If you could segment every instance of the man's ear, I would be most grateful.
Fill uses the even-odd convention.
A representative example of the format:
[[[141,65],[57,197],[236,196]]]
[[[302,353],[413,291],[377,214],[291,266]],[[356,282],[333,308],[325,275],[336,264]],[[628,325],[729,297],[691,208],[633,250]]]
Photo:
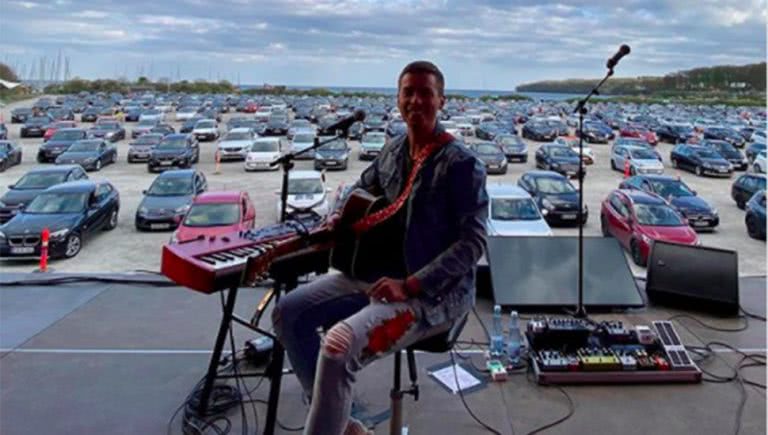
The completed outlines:
[[[446,100],[446,98],[444,94],[442,96],[441,94],[440,101],[439,110],[442,110],[445,104]]]

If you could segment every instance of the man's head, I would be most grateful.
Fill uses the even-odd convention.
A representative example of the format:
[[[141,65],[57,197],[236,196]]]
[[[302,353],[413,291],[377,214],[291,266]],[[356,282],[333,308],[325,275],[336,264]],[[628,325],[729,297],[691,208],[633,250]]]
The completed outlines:
[[[433,63],[426,61],[416,61],[407,65],[400,74],[398,81],[398,107],[403,118],[410,130],[422,131],[433,129],[437,120],[437,113],[443,106],[445,101],[444,90],[444,78],[442,73]]]

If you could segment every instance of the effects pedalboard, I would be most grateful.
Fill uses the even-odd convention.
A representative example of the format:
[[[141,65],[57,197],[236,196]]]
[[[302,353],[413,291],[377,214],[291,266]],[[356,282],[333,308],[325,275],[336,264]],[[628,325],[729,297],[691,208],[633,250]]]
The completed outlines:
[[[539,384],[673,383],[696,383],[701,381],[701,372],[691,358],[670,321],[653,321],[653,328],[644,325],[630,326],[615,320],[594,322],[589,320],[563,317],[537,317],[527,322],[526,335],[531,351],[533,369]]]

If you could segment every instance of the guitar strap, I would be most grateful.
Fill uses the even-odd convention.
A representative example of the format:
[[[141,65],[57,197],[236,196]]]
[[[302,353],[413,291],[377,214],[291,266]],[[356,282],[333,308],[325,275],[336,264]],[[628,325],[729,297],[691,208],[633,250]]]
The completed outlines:
[[[453,136],[446,132],[440,133],[435,141],[422,148],[417,154],[414,159],[413,165],[405,186],[403,190],[393,203],[382,209],[359,220],[352,225],[352,230],[358,235],[363,233],[385,221],[395,215],[402,207],[410,195],[417,175],[426,161],[437,149],[454,140]]]

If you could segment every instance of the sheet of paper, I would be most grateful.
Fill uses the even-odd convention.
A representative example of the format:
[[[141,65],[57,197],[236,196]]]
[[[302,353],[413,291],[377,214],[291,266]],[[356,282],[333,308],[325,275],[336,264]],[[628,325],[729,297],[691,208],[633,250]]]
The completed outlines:
[[[463,390],[473,387],[481,383],[482,382],[459,365],[450,365],[430,373],[434,378],[451,390],[453,394],[457,394],[459,390],[456,383],[456,378],[458,378],[460,388]],[[457,372],[454,375],[454,366]]]

